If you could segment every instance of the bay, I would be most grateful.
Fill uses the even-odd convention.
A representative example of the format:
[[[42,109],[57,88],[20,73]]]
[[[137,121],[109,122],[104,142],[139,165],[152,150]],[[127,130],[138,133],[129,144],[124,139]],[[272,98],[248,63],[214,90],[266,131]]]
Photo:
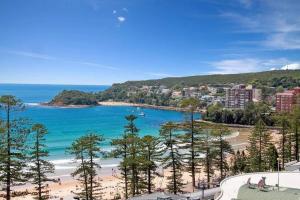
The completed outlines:
[[[26,111],[14,113],[14,117],[25,117],[36,123],[43,123],[47,128],[49,133],[46,137],[47,145],[50,152],[50,160],[56,160],[67,159],[70,157],[65,154],[65,149],[77,138],[89,132],[96,132],[103,135],[105,139],[102,145],[104,150],[109,151],[111,148],[110,143],[111,139],[119,137],[123,134],[124,127],[126,124],[125,115],[134,114],[138,115],[141,111],[145,113],[145,117],[138,117],[136,124],[140,130],[139,134],[142,136],[147,134],[157,136],[159,132],[160,125],[168,121],[180,121],[185,119],[185,114],[180,112],[151,109],[145,109],[128,106],[99,106],[83,108],[68,108],[48,107],[38,106],[38,103],[49,101],[62,90],[79,90],[87,92],[95,92],[102,91],[108,88],[110,86],[56,85],[45,85],[23,84],[0,84],[0,95],[13,95],[21,99],[26,105]],[[3,111],[1,111],[2,115],[3,117]]]

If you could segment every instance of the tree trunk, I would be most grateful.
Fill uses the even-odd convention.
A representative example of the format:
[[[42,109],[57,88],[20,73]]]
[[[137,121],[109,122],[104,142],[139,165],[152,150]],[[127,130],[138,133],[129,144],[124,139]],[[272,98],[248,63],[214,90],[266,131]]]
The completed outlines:
[[[296,125],[295,130],[295,158],[297,161],[298,163],[299,161],[299,135],[298,130],[298,126],[296,123],[295,127]]]
[[[91,151],[90,154],[90,199],[93,200],[93,178],[94,180],[93,173],[93,167],[94,169],[93,162],[93,156]],[[91,145],[90,148],[92,148]]]
[[[172,162],[173,176],[173,188],[174,194],[177,194],[177,186],[176,175],[176,171],[175,160],[173,146],[172,136],[172,132],[170,129],[170,134],[169,138],[170,136],[171,151]]]
[[[38,193],[39,199],[42,199],[42,188],[41,173],[40,165],[39,150],[39,137],[38,133],[39,134],[37,130],[36,137],[36,155],[37,163],[38,179]]]
[[[192,179],[192,183],[193,191],[194,193],[195,184],[196,186],[195,181],[195,159],[194,144],[194,115],[192,110],[191,117],[191,157],[192,157],[191,161],[191,165]]]
[[[127,167],[125,164],[124,168],[124,172],[125,186],[125,198],[128,199],[128,178],[127,171]],[[124,160],[128,159],[127,158],[127,146],[125,143],[124,149],[125,153],[124,154]]]
[[[151,188],[151,166],[148,166],[148,167],[147,171],[148,169],[147,175],[148,173],[148,178],[147,183],[148,181],[147,185],[148,183],[148,192],[149,194],[152,193]],[[151,155],[150,151],[150,147],[148,145],[148,161],[151,162],[151,158],[150,153]]]
[[[209,153],[210,155],[210,151],[208,147],[207,146],[206,153],[206,162],[207,176],[207,187],[210,188],[210,165],[209,158],[210,160],[209,156],[210,157]]]
[[[11,199],[11,143],[10,126],[10,105],[8,101],[7,110],[7,155],[6,172],[7,170],[6,179],[6,199],[9,200]]]
[[[262,170],[262,165],[261,167],[262,163],[262,134],[260,129],[259,131],[259,153],[258,151],[259,155],[259,160],[258,162],[259,172],[263,171]]]
[[[289,141],[289,145],[288,148],[289,146],[288,153],[288,161],[290,162],[292,159],[292,135],[290,132],[289,136],[288,141],[289,139],[288,143]]]
[[[134,164],[131,165],[132,175],[131,182],[132,186],[131,187],[133,197],[134,195],[135,197],[136,191],[136,174],[135,176],[136,170]]]
[[[224,166],[223,168],[223,143],[222,136],[221,134],[219,140],[220,138],[220,171],[221,179],[222,181],[224,176],[223,172],[224,168],[223,170]]]
[[[286,141],[285,131],[283,127],[282,132],[282,169],[284,169],[285,161],[285,139]]]
[[[83,153],[83,149],[81,149],[81,162],[84,170],[83,171],[84,175],[84,179],[85,191],[86,200],[89,200],[88,187],[88,181],[87,177],[86,168],[84,161]]]

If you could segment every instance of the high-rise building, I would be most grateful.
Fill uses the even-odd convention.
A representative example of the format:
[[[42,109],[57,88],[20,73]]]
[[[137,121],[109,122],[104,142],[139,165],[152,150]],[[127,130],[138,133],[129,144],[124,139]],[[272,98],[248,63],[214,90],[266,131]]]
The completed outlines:
[[[259,89],[254,88],[253,90],[252,88],[253,94],[253,100],[254,102],[258,102],[262,100],[262,91],[263,90]]]
[[[298,87],[296,88],[294,88],[294,89],[279,93],[276,94],[276,111],[279,112],[291,112],[294,107],[294,106],[299,105],[300,107],[300,98],[298,98],[300,94],[300,88]]]
[[[252,89],[246,89],[245,85],[237,85],[232,88],[226,89],[226,95],[225,106],[226,108],[235,109],[244,109],[248,103],[252,101],[253,94]]]

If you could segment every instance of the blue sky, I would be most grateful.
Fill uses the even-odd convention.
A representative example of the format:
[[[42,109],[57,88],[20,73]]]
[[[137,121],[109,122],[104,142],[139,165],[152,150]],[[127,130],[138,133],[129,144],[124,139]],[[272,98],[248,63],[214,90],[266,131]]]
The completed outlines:
[[[300,1],[294,0],[148,0],[0,0],[0,83],[39,83],[62,84],[109,84],[130,80],[153,79],[172,76],[182,76],[218,73],[220,74],[249,72],[283,68],[296,69],[300,68]]]

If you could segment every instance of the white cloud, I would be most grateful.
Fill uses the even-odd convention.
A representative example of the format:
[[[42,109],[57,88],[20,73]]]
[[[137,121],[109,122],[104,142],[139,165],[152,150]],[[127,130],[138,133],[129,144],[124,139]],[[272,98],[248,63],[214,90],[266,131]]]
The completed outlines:
[[[41,59],[48,60],[53,60],[57,58],[48,55],[37,53],[32,52],[20,51],[5,51],[5,52],[12,54],[28,57]]]
[[[48,60],[53,60],[70,63],[74,63],[82,65],[93,66],[105,69],[113,70],[117,70],[120,69],[112,66],[104,65],[92,62],[73,61],[72,61],[65,59],[58,58],[43,54],[28,52],[24,51],[20,51],[2,50],[4,52],[16,55],[22,56],[39,59]]]
[[[118,21],[121,23],[125,21],[126,19],[126,18],[122,16],[118,16],[120,17],[117,17]]]
[[[279,49],[287,50],[288,49],[300,49],[300,1],[289,0],[281,1],[268,0],[260,1],[255,1],[258,6],[251,6],[253,1],[247,0],[237,0],[245,7],[249,5],[249,10],[254,12],[235,12],[229,11],[221,13],[220,17],[226,18],[238,25],[236,28],[236,32],[241,33],[241,32],[254,33],[260,33],[263,39],[256,41],[246,41],[249,43],[243,43],[249,45],[261,46],[276,50]]]
[[[245,7],[248,8],[252,6],[252,0],[239,0],[237,1]]]
[[[95,11],[97,11],[99,9],[100,5],[99,6],[100,2],[99,0],[86,0],[87,3],[90,7],[91,5],[91,8]]]
[[[286,58],[272,59],[262,59],[250,58],[247,58],[243,59],[229,59],[213,62],[209,64],[216,69],[209,72],[211,74],[232,74],[241,73],[254,72],[266,70],[275,70],[279,68],[289,62]]]
[[[264,29],[259,29],[260,25],[260,23],[258,20],[254,20],[252,16],[246,16],[238,13],[232,12],[224,12],[220,14],[221,17],[226,18],[240,25],[244,28],[243,30],[239,29],[235,32],[262,32],[263,30]]]
[[[211,63],[212,66],[216,68],[214,71],[209,72],[209,73],[214,74],[227,74],[242,73],[249,72],[258,71],[258,67],[259,61],[256,59],[231,59],[227,60],[223,60]]]
[[[128,12],[128,9],[125,7],[121,9],[125,12]]]
[[[115,14],[118,12],[115,10],[113,10],[112,13]]]
[[[73,62],[75,63],[83,65],[92,66],[99,67],[100,68],[114,70],[118,70],[119,68],[114,67],[100,64],[91,62]]]
[[[293,34],[281,33],[276,33],[278,34],[273,34],[268,37],[263,43],[265,46],[274,48],[275,49],[300,49],[300,37],[296,36],[293,36]]]
[[[280,69],[287,70],[293,70],[300,69],[300,63],[292,63],[290,64],[285,65]]]
[[[284,58],[279,58],[275,59],[269,59],[259,60],[262,67],[263,66],[267,68],[271,67],[272,68],[277,68],[290,62],[288,59]]]
[[[176,77],[174,75],[163,73],[159,73],[149,72],[144,74],[157,77]]]

